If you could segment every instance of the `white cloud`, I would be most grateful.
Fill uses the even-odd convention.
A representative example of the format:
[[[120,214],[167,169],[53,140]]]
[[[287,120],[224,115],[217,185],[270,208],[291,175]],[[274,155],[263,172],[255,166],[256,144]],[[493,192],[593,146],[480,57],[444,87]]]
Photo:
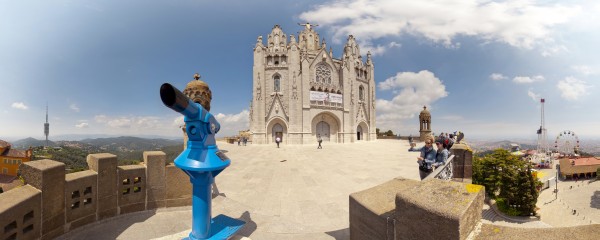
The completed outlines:
[[[496,73],[492,73],[489,77],[490,79],[498,81],[501,80],[507,79],[509,78],[503,75],[504,74]]]
[[[585,65],[575,65],[570,67],[572,68],[572,69],[581,74],[586,76],[591,75],[597,73],[597,71],[593,68],[589,66]]]
[[[80,123],[75,125],[75,127],[80,128],[88,128],[89,126],[90,125],[86,122],[82,122]]]
[[[463,120],[465,119],[461,116],[457,115],[448,115],[440,117],[441,120],[454,121],[458,121]]]
[[[172,126],[176,127],[180,127],[184,125],[185,124],[184,120],[184,116],[182,115],[179,116],[174,119],[173,118]]]
[[[28,109],[28,105],[27,107],[23,102],[15,102],[13,103],[12,103],[11,107],[17,109],[26,110]]]
[[[537,82],[545,80],[545,79],[543,76],[539,75],[531,77],[523,76],[518,76],[513,78],[513,82],[521,84]]]
[[[570,101],[577,100],[581,97],[589,94],[588,91],[589,86],[585,81],[577,79],[573,77],[566,77],[565,79],[558,82],[557,87],[561,93],[561,97],[565,99]]]
[[[541,95],[539,94],[537,94],[532,91],[531,90],[530,88],[528,91],[528,96],[533,99],[533,101],[537,102],[541,99]]]
[[[245,130],[249,129],[249,112],[246,108],[239,113],[235,114],[227,114],[219,113],[214,116],[220,124],[221,128],[218,134],[221,136],[230,136],[237,135],[240,130]]]
[[[460,45],[452,42],[456,36],[475,36],[487,42],[493,41],[502,42],[516,47],[530,49],[536,46],[545,46],[551,54],[553,39],[553,31],[555,27],[569,22],[583,9],[579,6],[532,1],[510,0],[498,2],[474,0],[451,0],[429,1],[397,0],[343,0],[341,1],[331,1],[317,6],[313,9],[300,14],[300,18],[306,21],[318,23],[333,30],[334,34],[334,42],[341,42],[347,35],[352,34],[360,40],[367,42],[386,37],[400,36],[406,34],[421,36],[446,45],[455,47]]]
[[[432,72],[424,70],[417,73],[413,72],[399,72],[396,76],[389,78],[378,84],[379,90],[385,91],[390,90],[399,92],[391,100],[379,99],[376,100],[377,112],[377,124],[380,129],[398,129],[403,128],[401,120],[413,118],[422,110],[423,106],[431,106],[432,103],[439,99],[446,97],[448,94],[442,81],[436,77]]]
[[[81,111],[80,110],[79,107],[75,104],[71,104],[69,108],[74,111],[77,112]]]

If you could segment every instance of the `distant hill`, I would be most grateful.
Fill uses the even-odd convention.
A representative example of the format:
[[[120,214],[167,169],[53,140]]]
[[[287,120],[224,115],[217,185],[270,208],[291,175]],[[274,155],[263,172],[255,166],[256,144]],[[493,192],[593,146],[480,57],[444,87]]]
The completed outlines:
[[[46,142],[45,140],[38,140],[34,138],[28,137],[30,138],[27,138],[11,142],[12,147],[16,149],[24,149],[29,148],[29,146],[35,147],[38,146],[45,146]],[[48,142],[49,146],[53,147],[57,146],[57,143],[53,142],[54,141],[50,141]]]
[[[122,136],[123,137],[110,138],[106,138],[86,139],[79,141],[99,148],[102,150],[113,151],[120,151],[124,152],[131,151],[148,151],[161,149],[164,147],[169,146],[182,145],[184,141],[179,141],[164,139],[149,139],[136,137],[132,137]]]
[[[86,158],[88,154],[97,153],[110,153],[116,155],[120,165],[136,164],[143,161],[143,151],[164,151],[167,155],[167,161],[172,162],[175,157],[183,150],[183,141],[170,140],[157,138],[151,139],[136,137],[110,137],[106,138],[85,139],[80,141],[62,141],[50,142],[51,148],[44,149],[45,141],[32,138],[21,139],[12,143],[14,147],[24,149],[30,146],[34,147],[34,160],[45,159],[50,159],[65,163],[66,167],[69,172],[85,170],[87,166]]]
[[[510,144],[514,143],[519,144],[520,148],[523,149],[536,149],[537,145],[529,143],[526,143],[519,141],[501,140],[503,141],[469,141],[469,143],[473,149],[480,151],[485,151],[492,150],[500,148],[505,149],[510,149]]]

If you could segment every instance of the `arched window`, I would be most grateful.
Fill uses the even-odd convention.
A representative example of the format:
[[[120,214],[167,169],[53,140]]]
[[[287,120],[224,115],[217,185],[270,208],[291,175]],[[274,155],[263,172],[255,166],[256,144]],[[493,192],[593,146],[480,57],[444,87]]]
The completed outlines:
[[[317,82],[321,82],[329,84],[331,84],[331,69],[328,64],[322,62],[318,64],[316,68],[316,80]]]
[[[274,78],[274,92],[280,92],[280,77],[279,75],[275,75]]]
[[[364,101],[364,90],[363,86],[359,86],[359,100]]]

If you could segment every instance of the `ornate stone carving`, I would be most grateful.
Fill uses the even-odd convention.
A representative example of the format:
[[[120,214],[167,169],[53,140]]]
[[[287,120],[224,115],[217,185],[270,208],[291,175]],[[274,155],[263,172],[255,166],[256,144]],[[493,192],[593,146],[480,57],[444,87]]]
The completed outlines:
[[[296,100],[298,99],[297,92],[296,77],[296,73],[294,70],[293,75],[292,92],[292,99]]]
[[[260,72],[258,75],[258,78],[256,90],[256,100],[261,100],[261,91],[260,76]]]
[[[210,111],[210,105],[212,98],[212,94],[210,90],[208,85],[204,81],[200,80],[201,77],[197,72],[194,76],[194,80],[190,81],[186,86],[183,92],[185,95],[193,101],[201,105],[208,111]]]
[[[372,98],[372,109],[375,109],[375,98],[374,89],[372,89],[372,96],[371,94]]]

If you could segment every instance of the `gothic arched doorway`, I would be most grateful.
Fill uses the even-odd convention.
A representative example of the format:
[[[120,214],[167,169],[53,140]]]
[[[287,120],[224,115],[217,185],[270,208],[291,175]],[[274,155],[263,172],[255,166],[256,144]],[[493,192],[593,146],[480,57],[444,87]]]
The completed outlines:
[[[283,135],[284,129],[282,125],[278,123],[276,123],[272,128],[272,141],[275,142],[275,140],[278,136],[280,139],[282,143],[283,141]]]
[[[316,130],[317,138],[320,137],[321,137],[323,141],[330,141],[330,125],[324,121],[320,121],[316,126]]]
[[[363,131],[361,126],[359,126],[361,125],[357,126],[356,135],[357,133],[357,140],[363,140],[362,133],[363,135]]]

